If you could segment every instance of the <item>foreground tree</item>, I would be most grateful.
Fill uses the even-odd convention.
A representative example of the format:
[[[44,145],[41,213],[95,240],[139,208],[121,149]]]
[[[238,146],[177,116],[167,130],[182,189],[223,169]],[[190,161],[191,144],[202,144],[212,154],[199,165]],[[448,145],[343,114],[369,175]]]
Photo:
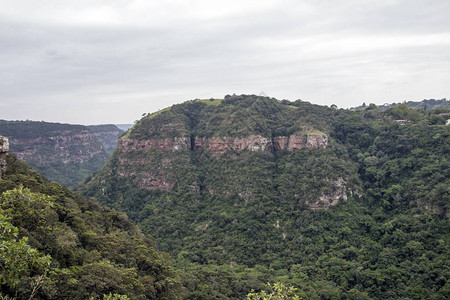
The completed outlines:
[[[52,205],[52,199],[42,195],[31,193],[29,189],[18,188],[10,191],[4,192],[0,197],[0,292],[0,296],[6,295],[19,284],[24,277],[31,278],[31,291],[30,298],[31,300],[43,283],[42,282],[50,266],[51,258],[49,255],[44,255],[29,245],[27,237],[18,238],[19,232],[18,228],[11,224],[9,214],[15,207],[24,205],[29,206],[38,203],[44,207]]]

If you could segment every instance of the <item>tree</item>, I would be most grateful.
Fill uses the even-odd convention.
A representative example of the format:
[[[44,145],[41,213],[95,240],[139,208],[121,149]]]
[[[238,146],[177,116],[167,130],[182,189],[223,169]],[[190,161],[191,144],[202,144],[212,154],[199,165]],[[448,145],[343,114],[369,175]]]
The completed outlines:
[[[33,277],[32,284],[32,291],[30,296],[30,300],[41,285],[43,278],[50,267],[51,259],[50,255],[43,255],[37,250],[31,247],[28,243],[28,237],[18,238],[19,229],[10,223],[8,213],[13,206],[19,202],[28,204],[34,202],[45,202],[50,203],[48,198],[32,193],[27,189],[20,188],[5,192],[0,197],[0,287],[7,289],[14,289],[24,276],[28,276]]]
[[[273,284],[273,285],[269,283],[266,285],[268,289],[267,291],[261,291],[257,293],[252,290],[247,296],[247,300],[298,300],[302,299],[296,294],[297,289],[292,287],[287,287],[281,283],[278,282]]]

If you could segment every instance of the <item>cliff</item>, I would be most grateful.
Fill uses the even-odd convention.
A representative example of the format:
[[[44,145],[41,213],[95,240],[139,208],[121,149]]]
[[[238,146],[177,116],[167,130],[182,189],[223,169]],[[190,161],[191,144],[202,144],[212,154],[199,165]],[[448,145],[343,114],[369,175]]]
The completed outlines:
[[[145,151],[156,150],[161,152],[181,150],[206,151],[214,155],[218,155],[223,154],[228,151],[240,152],[245,151],[255,151],[272,152],[285,150],[290,151],[295,151],[303,149],[325,148],[328,142],[328,135],[323,134],[311,134],[274,137],[274,138],[259,136],[237,137],[180,137],[161,139],[135,140],[133,139],[119,139],[118,144],[119,152],[138,151]]]
[[[258,179],[251,176],[240,167],[222,174],[220,179],[212,175],[220,184],[209,182],[209,175],[220,173],[223,164],[242,163],[244,158],[253,153],[256,157],[267,156],[266,160],[278,165],[277,160],[291,157],[294,153],[306,151],[322,156],[329,142],[329,125],[320,118],[312,117],[319,112],[325,112],[323,108],[299,101],[294,103],[281,103],[273,98],[245,97],[227,97],[222,100],[199,100],[191,101],[145,116],[118,140],[118,151],[114,154],[110,163],[97,177],[108,186],[112,177],[127,185],[124,190],[136,188],[150,191],[171,192],[184,186],[202,198],[202,192],[206,191],[212,196],[225,196],[234,195],[246,201],[257,198],[262,189],[253,182]],[[284,191],[285,187],[279,192],[289,194],[300,203],[315,209],[328,208],[337,204],[339,199],[347,200],[347,193],[357,192],[353,171],[340,174],[329,173],[320,193],[290,187],[288,192]],[[293,170],[288,163],[289,168],[275,168],[268,171],[271,177],[281,178],[294,171],[305,168],[303,165],[296,165]],[[236,181],[233,177],[242,178],[247,187],[242,187],[238,184],[228,189],[218,188],[223,183]],[[110,195],[108,189],[102,188],[104,197],[124,197],[120,194]],[[314,171],[306,169],[303,175],[288,180],[299,180]],[[312,176],[304,181],[311,181]]]
[[[41,171],[50,179],[69,186],[73,186],[102,167],[106,162],[109,157],[102,144],[92,132],[87,127],[80,125],[75,125],[43,122],[23,121],[6,121],[0,120],[0,134],[8,137],[11,152],[15,153],[19,159],[26,161],[32,166]]]
[[[55,135],[46,137],[27,138],[11,137],[11,150],[16,153],[18,158],[28,162],[33,165],[42,166],[56,161],[60,161],[64,164],[75,163],[83,163],[88,161],[97,155],[104,153],[99,141],[88,131],[82,131],[76,132],[66,131]]]
[[[102,143],[103,147],[108,153],[112,153],[117,147],[117,141],[120,136],[125,132],[120,129],[115,125],[108,124],[106,125],[92,125],[86,126],[92,133],[94,137]]]
[[[328,135],[321,133],[323,134],[311,134],[271,137],[256,136],[240,137],[222,137],[200,138],[196,138],[194,144],[194,150],[204,150],[216,154],[222,154],[230,150],[240,152],[245,150],[254,151],[272,152],[281,150],[294,151],[304,149],[325,148],[328,142]]]

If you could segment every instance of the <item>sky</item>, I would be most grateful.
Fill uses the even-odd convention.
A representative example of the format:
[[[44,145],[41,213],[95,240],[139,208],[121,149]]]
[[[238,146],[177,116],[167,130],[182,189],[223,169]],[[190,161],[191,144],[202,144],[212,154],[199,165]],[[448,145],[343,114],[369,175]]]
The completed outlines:
[[[253,0],[225,1],[203,0],[0,0],[0,119],[45,121],[78,124],[132,123],[143,115],[190,99],[221,98],[228,94],[264,94],[279,99],[302,100],[321,105],[336,105],[342,108],[358,106],[364,102],[380,104],[413,100],[450,98],[450,1],[446,0]]]

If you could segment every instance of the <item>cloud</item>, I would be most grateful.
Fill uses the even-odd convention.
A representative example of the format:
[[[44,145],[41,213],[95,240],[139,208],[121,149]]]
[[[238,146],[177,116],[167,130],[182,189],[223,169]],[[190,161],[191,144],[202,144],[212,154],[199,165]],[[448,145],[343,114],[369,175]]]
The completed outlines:
[[[270,1],[129,1],[122,0],[60,1],[0,1],[0,44],[0,118],[11,119],[25,118],[82,123],[126,123],[141,115],[187,99],[222,96],[228,93],[258,93],[263,90],[271,96],[294,100],[300,98],[316,103],[349,107],[364,102],[383,102],[448,97],[450,73],[450,1],[296,1],[292,0]],[[22,104],[20,110],[15,107],[18,102]]]

